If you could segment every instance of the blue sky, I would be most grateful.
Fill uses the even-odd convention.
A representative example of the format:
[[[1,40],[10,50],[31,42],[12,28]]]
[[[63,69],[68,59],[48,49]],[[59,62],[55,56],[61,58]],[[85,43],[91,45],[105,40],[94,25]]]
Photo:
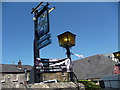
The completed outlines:
[[[78,54],[83,55],[86,57],[98,54],[104,54],[114,52],[118,50],[118,9],[117,2],[96,2],[98,3],[92,2],[74,2],[76,3],[70,2],[63,3],[61,2],[55,3],[51,2],[49,6],[52,7],[54,6],[56,9],[50,13],[50,29],[52,37],[52,44],[49,45],[40,50],[40,54],[41,58],[48,58],[52,59],[57,58],[64,58],[66,57],[65,53],[65,49],[61,47],[59,47],[57,36],[62,33],[66,31],[69,31],[75,34],[76,34],[76,46],[72,47],[71,51]],[[22,60],[22,63],[25,64],[33,65],[33,38],[34,26],[33,19],[32,21],[33,16],[31,13],[32,8],[37,6],[40,3],[28,2],[15,2],[3,2],[2,5],[2,63],[6,64],[10,64],[14,61],[16,65],[18,61],[18,60]],[[75,56],[72,56],[72,60],[73,60],[81,59]]]

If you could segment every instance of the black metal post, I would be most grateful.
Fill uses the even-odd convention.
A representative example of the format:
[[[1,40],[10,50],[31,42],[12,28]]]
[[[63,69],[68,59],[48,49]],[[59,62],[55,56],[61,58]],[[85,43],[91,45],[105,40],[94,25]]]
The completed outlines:
[[[36,44],[36,38],[35,40],[36,36],[35,32],[36,30],[36,22],[37,24],[36,19],[36,15],[37,13],[35,11],[34,15],[34,19],[33,17],[34,21],[34,82],[36,82],[36,63],[35,65],[36,62],[35,61],[37,56],[36,51],[36,47],[37,49]]]
[[[34,11],[34,66],[35,64],[35,59],[38,57],[37,52],[37,32],[38,34],[37,29],[38,29],[37,26],[38,21],[36,17],[38,12],[37,10],[35,13]]]
[[[66,52],[67,50],[66,55],[67,53],[67,59],[68,57],[71,61],[71,57],[70,48],[68,47],[66,47]]]
[[[71,57],[70,47],[66,47],[66,52],[67,50],[66,55],[67,53],[67,58],[71,59],[70,60],[71,65],[72,64]],[[72,81],[74,81],[73,78],[73,70],[71,66],[70,78],[70,81],[74,82]]]
[[[40,74],[39,76],[36,69],[36,58],[39,58],[39,50],[37,46],[37,42],[38,32],[38,21],[37,14],[38,12],[37,9],[34,13],[34,82],[36,83],[40,82],[40,76],[39,78]]]

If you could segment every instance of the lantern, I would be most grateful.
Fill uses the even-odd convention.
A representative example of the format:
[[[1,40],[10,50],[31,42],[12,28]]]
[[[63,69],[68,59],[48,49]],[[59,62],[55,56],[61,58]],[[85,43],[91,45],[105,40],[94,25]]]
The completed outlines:
[[[113,53],[114,57],[120,59],[120,51],[116,52]]]
[[[58,38],[59,44],[60,46],[65,48],[75,46],[75,39],[76,35],[71,33],[72,32],[68,32],[68,31],[64,33],[57,36]]]

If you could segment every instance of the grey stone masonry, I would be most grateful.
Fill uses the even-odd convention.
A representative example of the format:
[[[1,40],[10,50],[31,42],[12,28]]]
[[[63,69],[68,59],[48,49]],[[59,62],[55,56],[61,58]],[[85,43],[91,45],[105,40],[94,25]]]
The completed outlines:
[[[85,90],[85,86],[81,83],[78,83],[78,85],[74,84],[76,83],[70,82],[59,82],[57,83],[40,83],[28,84],[24,84],[19,87],[20,88],[14,88],[14,90],[19,90],[17,89],[26,90]],[[3,88],[3,90],[5,89],[6,90],[7,88]],[[10,89],[11,89],[13,88],[8,88]]]
[[[22,74],[2,74],[2,78],[1,76],[0,80],[2,84],[2,88],[19,88],[21,84],[24,84],[25,78],[25,74],[24,73]]]

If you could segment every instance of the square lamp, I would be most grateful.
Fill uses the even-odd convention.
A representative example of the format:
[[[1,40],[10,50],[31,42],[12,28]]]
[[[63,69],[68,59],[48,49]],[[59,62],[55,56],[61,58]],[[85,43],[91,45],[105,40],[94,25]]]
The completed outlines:
[[[57,36],[58,38],[59,46],[60,46],[65,48],[75,46],[75,39],[76,35],[71,33],[71,32],[68,31],[64,33]]]
[[[120,51],[116,52],[113,53],[114,57],[119,59],[120,57]]]

